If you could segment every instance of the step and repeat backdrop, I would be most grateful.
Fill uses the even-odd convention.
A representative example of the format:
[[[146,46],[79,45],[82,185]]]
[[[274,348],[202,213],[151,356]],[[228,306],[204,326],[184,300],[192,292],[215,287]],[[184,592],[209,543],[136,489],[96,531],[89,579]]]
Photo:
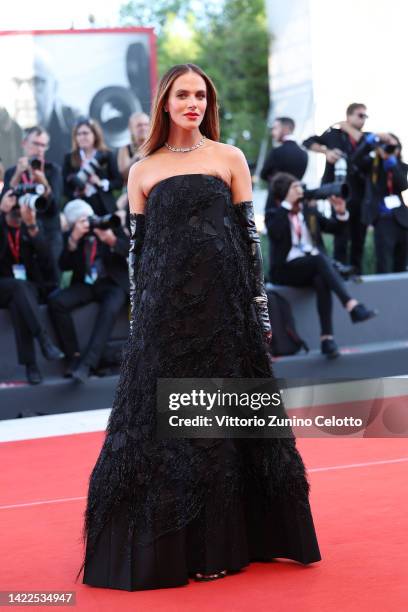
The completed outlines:
[[[60,164],[64,154],[71,149],[71,134],[73,126],[80,116],[91,117],[99,121],[103,129],[107,145],[112,148],[120,147],[129,141],[127,126],[129,116],[134,112],[143,111],[149,113],[153,89],[156,84],[156,67],[155,38],[152,28],[127,28],[123,29],[108,29],[20,32],[0,32],[0,55],[3,59],[0,93],[0,156],[5,167],[13,165],[20,154],[20,145],[24,129],[40,124],[50,132],[51,145],[46,158]]]

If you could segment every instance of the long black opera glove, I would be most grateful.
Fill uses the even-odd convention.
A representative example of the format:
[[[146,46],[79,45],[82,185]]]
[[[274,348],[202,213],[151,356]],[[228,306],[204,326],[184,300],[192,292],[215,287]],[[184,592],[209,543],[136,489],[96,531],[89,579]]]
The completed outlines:
[[[130,290],[130,305],[131,309],[130,316],[130,331],[133,332],[133,321],[135,313],[135,307],[136,281],[140,257],[143,245],[145,233],[145,215],[130,213],[130,244],[128,261]]]
[[[244,201],[234,205],[240,224],[246,231],[251,251],[251,263],[255,289],[255,293],[253,299],[258,321],[264,336],[265,342],[270,343],[272,338],[272,331],[269,316],[267,295],[265,290],[264,281],[263,261],[259,236],[256,227],[253,205],[253,201]]]

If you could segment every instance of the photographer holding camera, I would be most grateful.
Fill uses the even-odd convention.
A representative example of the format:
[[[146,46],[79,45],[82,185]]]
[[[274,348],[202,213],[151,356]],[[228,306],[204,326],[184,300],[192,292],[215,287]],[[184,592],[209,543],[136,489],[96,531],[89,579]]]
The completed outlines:
[[[321,329],[321,352],[329,358],[339,357],[338,347],[333,338],[332,311],[332,292],[334,292],[348,312],[353,323],[361,322],[371,318],[377,313],[368,309],[350,296],[343,280],[326,253],[322,237],[322,232],[338,234],[345,230],[349,217],[344,198],[334,196],[330,198],[334,210],[331,218],[326,217],[318,211],[312,201],[304,201],[304,193],[302,185],[294,176],[287,173],[278,173],[271,184],[279,207],[271,210],[266,218],[266,225],[269,237],[273,244],[274,254],[274,264],[270,274],[274,283],[297,287],[313,287],[316,291],[318,311]]]
[[[23,201],[18,202],[12,190],[8,190],[0,201],[0,307],[9,309],[14,329],[19,363],[25,365],[27,379],[30,384],[38,384],[43,379],[36,363],[34,337],[38,340],[43,356],[49,360],[63,359],[64,355],[51,341],[41,321],[39,302],[47,296],[46,280],[49,274],[50,254],[47,240],[37,221],[36,209]]]
[[[116,157],[106,146],[101,128],[97,122],[92,119],[83,118],[78,121],[73,130],[72,139],[72,151],[65,156],[63,165],[64,193],[69,200],[76,198],[84,200],[90,204],[95,214],[102,216],[108,213],[113,213],[116,209],[116,202],[112,191],[123,188],[123,180],[118,169]]]
[[[401,192],[408,188],[407,175],[408,165],[403,162],[401,156],[401,144],[398,138],[392,134],[366,134],[351,158],[351,163],[355,164],[365,175],[365,191],[362,208],[362,221],[367,225],[373,225],[377,273],[405,272],[407,267],[408,235],[408,209],[402,199]]]
[[[335,124],[319,136],[315,135],[310,137],[303,142],[303,146],[312,151],[325,154],[326,160],[325,170],[321,181],[322,185],[327,183],[338,182],[346,180],[349,187],[349,196],[346,204],[350,214],[349,226],[346,231],[334,237],[334,258],[344,264],[350,263],[358,274],[361,274],[363,253],[366,231],[366,227],[361,221],[361,205],[364,194],[364,177],[349,161],[363,135],[363,127],[368,116],[366,112],[366,105],[359,103],[351,103],[346,110],[346,120]],[[350,258],[348,256],[348,244],[351,240]]]
[[[26,193],[41,196],[37,206],[38,220],[49,246],[50,257],[52,262],[49,284],[51,289],[59,285],[60,273],[57,262],[62,248],[62,236],[60,226],[60,201],[62,193],[62,183],[61,170],[59,166],[44,159],[49,146],[49,135],[40,125],[28,129],[25,133],[22,145],[24,155],[18,160],[17,165],[6,170],[2,197],[11,187],[18,197]]]
[[[104,218],[96,217],[90,205],[83,200],[77,199],[68,203],[64,209],[64,215],[71,229],[64,234],[64,247],[60,259],[61,270],[72,271],[72,281],[68,288],[60,290],[49,299],[50,314],[68,360],[65,376],[71,376],[80,382],[85,382],[89,376],[91,369],[96,369],[119,312],[128,299],[129,289],[127,258],[129,246],[129,239],[122,230],[119,218],[115,215],[108,215]],[[79,345],[71,313],[74,309],[94,301],[99,302],[99,309],[88,344],[83,354],[79,354]]]

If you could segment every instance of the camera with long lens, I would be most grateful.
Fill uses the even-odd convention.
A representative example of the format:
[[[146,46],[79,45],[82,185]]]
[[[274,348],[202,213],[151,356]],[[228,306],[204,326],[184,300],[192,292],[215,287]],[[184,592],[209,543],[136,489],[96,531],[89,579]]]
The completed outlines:
[[[86,161],[84,165],[74,174],[70,178],[71,182],[79,189],[83,189],[87,183],[89,179],[96,171],[100,169],[103,164],[107,161],[108,157],[106,151],[97,151],[94,156],[94,157]]]
[[[304,199],[307,200],[324,199],[328,198],[332,196],[340,197],[344,199],[347,199],[349,195],[349,187],[347,183],[338,181],[331,183],[326,183],[315,189],[308,189],[304,187]]]
[[[88,217],[88,220],[90,228],[90,233],[95,229],[99,229],[103,230],[112,229],[112,230],[117,229],[121,226],[121,219],[117,214],[113,213],[102,216],[93,215]]]
[[[379,137],[375,135],[373,142],[371,143],[371,147],[374,148],[378,147],[384,150],[385,153],[390,154],[394,154],[399,147],[399,145],[397,144],[393,144],[389,143],[381,142]]]
[[[390,154],[394,154],[398,147],[398,145],[383,143],[379,145],[384,151],[385,153]]]
[[[45,188],[43,184],[29,183],[21,183],[14,188],[11,194],[12,195],[17,197],[18,206],[26,205],[32,209],[35,209],[40,212],[44,212],[48,208],[49,204],[48,199],[44,196]]]

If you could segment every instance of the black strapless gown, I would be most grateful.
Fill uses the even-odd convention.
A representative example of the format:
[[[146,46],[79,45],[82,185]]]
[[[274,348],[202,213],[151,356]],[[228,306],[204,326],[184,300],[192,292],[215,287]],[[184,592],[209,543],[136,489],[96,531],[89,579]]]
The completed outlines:
[[[248,242],[236,218],[228,185],[220,178],[205,174],[184,174],[163,179],[152,189],[146,204],[146,233],[136,287],[137,312],[133,323],[134,331],[126,344],[119,380],[103,446],[90,478],[83,533],[85,548],[83,582],[92,586],[132,590],[181,586],[194,572],[213,573],[223,569],[237,571],[253,561],[266,561],[281,557],[307,564],[321,560],[308,498],[310,487],[294,437],[271,439],[195,439],[159,440],[155,439],[157,378],[259,378],[275,378],[251,300],[253,294]]]

